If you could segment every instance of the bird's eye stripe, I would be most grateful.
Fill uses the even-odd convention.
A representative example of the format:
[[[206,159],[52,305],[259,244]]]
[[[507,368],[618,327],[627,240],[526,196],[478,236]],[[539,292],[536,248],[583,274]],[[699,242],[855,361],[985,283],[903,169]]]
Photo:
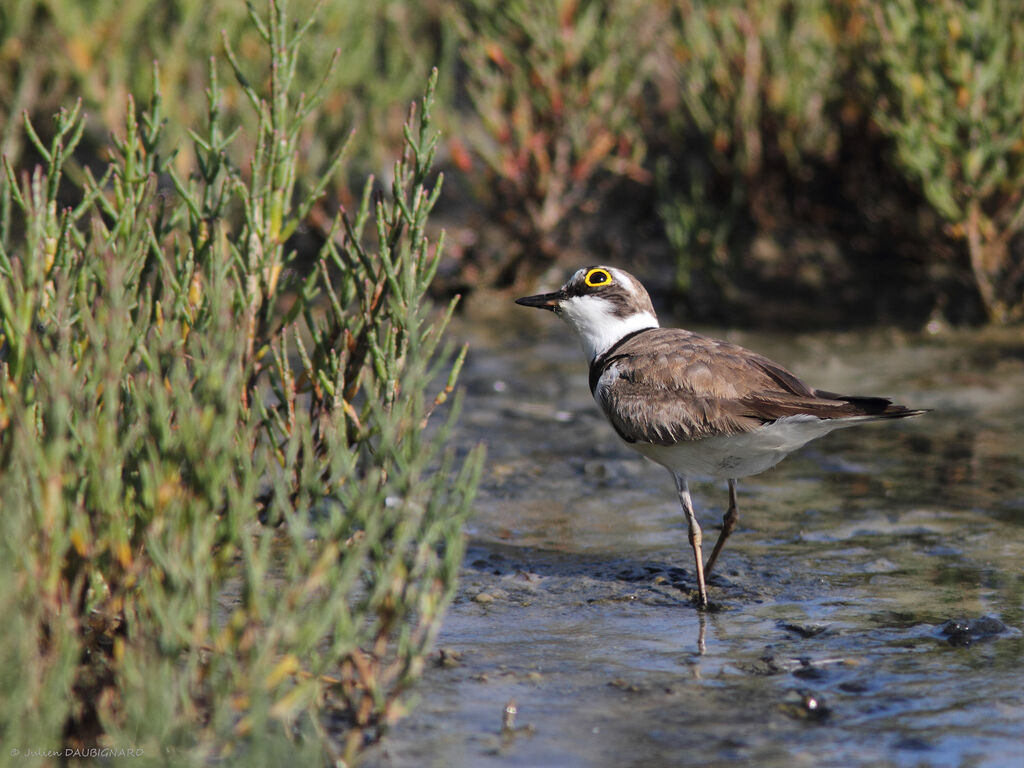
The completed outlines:
[[[612,282],[611,276],[607,270],[598,268],[590,270],[585,277],[585,282],[588,287],[597,287],[609,284]]]

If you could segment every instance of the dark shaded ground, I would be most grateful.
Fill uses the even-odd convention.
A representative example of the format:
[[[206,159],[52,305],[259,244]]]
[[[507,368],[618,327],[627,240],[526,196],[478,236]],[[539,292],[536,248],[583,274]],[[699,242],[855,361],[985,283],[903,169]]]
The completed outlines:
[[[420,705],[366,757],[369,766],[595,766],[724,765],[1021,766],[1024,760],[1024,440],[1024,349],[1018,335],[961,334],[933,339],[875,334],[733,337],[789,365],[814,385],[838,391],[896,395],[901,402],[936,410],[921,419],[836,433],[740,486],[740,523],[711,581],[712,610],[702,615],[692,604],[692,564],[670,478],[617,441],[590,399],[583,363],[569,330],[550,317],[521,320],[495,303],[504,325],[490,324],[479,308],[462,332],[475,342],[463,381],[469,388],[459,441],[489,443],[489,467],[478,504],[459,594],[438,639],[438,652],[419,689]],[[724,488],[698,483],[695,496],[708,539],[713,537],[727,498]]]

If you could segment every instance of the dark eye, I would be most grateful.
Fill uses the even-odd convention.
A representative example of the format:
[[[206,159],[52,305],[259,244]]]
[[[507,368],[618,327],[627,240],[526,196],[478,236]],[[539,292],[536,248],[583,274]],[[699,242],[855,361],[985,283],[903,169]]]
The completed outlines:
[[[595,268],[588,271],[585,277],[585,284],[589,287],[598,287],[610,284],[613,280],[610,274],[607,270],[600,268]]]

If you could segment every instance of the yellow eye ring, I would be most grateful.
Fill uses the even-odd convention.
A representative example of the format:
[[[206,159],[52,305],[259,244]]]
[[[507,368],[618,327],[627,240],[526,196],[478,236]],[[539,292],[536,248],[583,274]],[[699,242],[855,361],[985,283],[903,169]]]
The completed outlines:
[[[610,284],[612,282],[612,278],[609,272],[602,268],[595,268],[588,271],[585,277],[585,284],[589,287],[598,287]]]

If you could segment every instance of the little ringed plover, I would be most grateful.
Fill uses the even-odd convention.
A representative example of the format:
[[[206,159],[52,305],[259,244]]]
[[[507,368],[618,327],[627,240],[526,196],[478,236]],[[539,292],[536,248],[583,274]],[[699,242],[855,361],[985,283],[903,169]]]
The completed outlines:
[[[694,554],[701,608],[707,606],[706,580],[737,521],[736,479],[765,471],[808,442],[837,429],[873,421],[914,416],[926,412],[894,404],[884,397],[842,395],[812,388],[779,364],[740,346],[681,329],[661,328],[646,289],[631,274],[611,266],[581,267],[559,291],[515,299],[517,304],[550,310],[565,320],[578,334],[590,366],[589,384],[594,397],[618,435],[632,448],[667,469],[674,478]],[[695,475],[728,481],[729,503],[720,535],[705,566],[702,554],[702,536],[689,493],[688,480]]]

